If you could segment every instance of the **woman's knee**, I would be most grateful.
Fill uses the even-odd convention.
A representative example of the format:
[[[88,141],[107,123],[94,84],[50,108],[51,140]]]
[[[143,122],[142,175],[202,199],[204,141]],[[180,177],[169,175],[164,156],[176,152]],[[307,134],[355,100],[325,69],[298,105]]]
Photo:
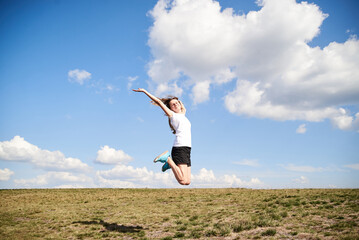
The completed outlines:
[[[190,180],[181,180],[178,182],[182,185],[190,185]]]

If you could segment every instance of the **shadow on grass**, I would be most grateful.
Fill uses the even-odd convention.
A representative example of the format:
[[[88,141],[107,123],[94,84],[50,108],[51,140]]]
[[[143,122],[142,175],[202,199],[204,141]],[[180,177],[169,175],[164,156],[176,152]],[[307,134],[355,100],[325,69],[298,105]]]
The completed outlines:
[[[102,225],[109,231],[114,231],[124,233],[132,233],[139,232],[144,228],[140,226],[131,226],[119,225],[116,223],[109,223],[102,221],[104,220],[100,220],[98,221],[79,221],[73,222],[73,224],[80,223],[78,224],[91,225]]]

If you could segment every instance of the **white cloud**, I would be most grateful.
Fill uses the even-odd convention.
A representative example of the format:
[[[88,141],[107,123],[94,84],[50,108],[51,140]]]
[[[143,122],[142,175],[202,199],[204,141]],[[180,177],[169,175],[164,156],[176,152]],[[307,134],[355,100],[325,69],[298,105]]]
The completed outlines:
[[[106,90],[111,91],[115,90],[116,89],[113,85],[109,84],[107,84],[105,88]]]
[[[3,169],[0,169],[0,181],[8,181],[10,178],[14,173],[14,172],[7,168]]]
[[[199,103],[204,102],[208,100],[209,100],[210,84],[210,82],[208,81],[204,81],[202,82],[196,83],[194,87],[192,88],[193,100],[195,103]]]
[[[101,187],[137,187],[172,187],[176,186],[174,177],[170,176],[170,174],[161,172],[155,173],[153,171],[149,171],[146,167],[140,168],[134,168],[133,166],[117,165],[111,170],[96,171],[96,177]]]
[[[84,171],[88,171],[90,167],[76,158],[66,157],[62,152],[58,151],[54,151],[44,150],[26,141],[21,136],[15,136],[12,140],[0,142],[0,160],[11,161],[29,162],[39,168],[49,170],[54,170],[61,171],[65,170]]]
[[[130,89],[132,88],[133,82],[137,80],[138,78],[138,76],[133,76],[135,77],[129,76],[128,79],[128,83],[127,88]]]
[[[75,188],[90,187],[169,187],[181,187],[175,179],[172,172],[161,173],[161,171],[155,172],[149,170],[145,167],[141,168],[125,165],[133,158],[121,150],[118,150],[105,146],[98,151],[96,161],[105,164],[116,164],[112,169],[108,170],[96,171],[95,177],[87,175],[90,169],[88,165],[75,158],[66,158],[62,152],[43,150],[36,146],[26,141],[21,136],[15,136],[12,140],[8,141],[0,142],[0,160],[9,161],[28,162],[39,168],[50,171],[44,174],[28,179],[14,179],[15,187],[41,187]],[[251,187],[258,188],[265,185],[257,178],[253,178],[247,181],[241,179],[235,175],[225,175],[217,177],[212,170],[208,170],[204,168],[197,174],[192,174],[192,187]],[[0,180],[8,180],[13,173],[11,170],[5,168],[4,170],[0,169]],[[86,171],[86,174],[78,174],[67,172],[68,170]]]
[[[86,70],[74,69],[75,70],[70,70],[68,73],[68,80],[71,82],[75,82],[81,85],[83,85],[85,81],[91,79],[91,73],[87,72]]]
[[[335,127],[336,125],[339,129],[346,130],[357,130],[355,131],[359,132],[359,113],[357,113],[356,112],[355,117],[350,116],[347,110],[340,108],[339,111],[341,113],[331,119],[332,122]]]
[[[202,185],[204,184],[213,185],[217,180],[212,170],[208,170],[204,168],[203,167],[197,175],[192,175],[191,177],[193,181],[197,184],[201,184]]]
[[[100,79],[98,80],[93,80],[89,85],[88,83],[88,87],[92,88],[95,92],[97,94],[102,94],[109,95],[114,93],[120,91],[120,88],[115,84],[104,81],[106,80]]]
[[[165,173],[160,172],[154,173],[153,171],[149,171],[146,167],[140,168],[135,168],[131,166],[120,165],[116,165],[113,169],[96,172],[96,182],[101,187],[109,187],[132,188],[155,187],[163,188],[164,187],[171,187],[169,188],[181,187],[175,179],[172,172],[169,171]],[[227,175],[216,177],[213,171],[202,168],[198,174],[191,174],[191,183],[190,187],[197,187],[201,188],[206,187],[213,188],[236,187],[248,187],[259,188],[265,185],[257,178],[252,178],[245,182],[235,175]]]
[[[357,164],[345,165],[345,167],[350,168],[355,170],[359,170],[359,163],[355,163]]]
[[[198,187],[219,188],[238,187],[261,188],[265,186],[258,178],[252,178],[248,181],[245,181],[241,179],[234,174],[230,175],[225,175],[218,177],[215,176],[212,170],[208,170],[204,168],[203,167],[197,175],[196,174],[192,175],[192,184],[191,182],[192,187]]]
[[[134,76],[134,77],[129,76],[128,78],[129,82],[132,82],[137,80],[138,78],[138,76]]]
[[[38,187],[45,187],[48,185],[48,181],[46,175],[40,175],[35,178],[29,179],[15,179],[14,181],[17,186],[21,188]]]
[[[242,160],[234,162],[232,163],[239,165],[249,166],[254,167],[258,167],[259,165],[258,160],[252,159],[242,159]]]
[[[178,87],[177,83],[173,83],[169,84],[165,83],[162,83],[157,85],[157,90],[156,88],[155,94],[159,96],[163,95],[165,92],[167,96],[169,92],[175,96],[180,97],[182,95],[183,91],[183,89],[179,87]]]
[[[140,187],[140,186],[132,182],[119,180],[120,179],[107,179],[102,176],[98,173],[96,176],[96,179],[100,187],[105,188],[136,188]]]
[[[87,188],[91,187],[130,188],[143,188],[147,187],[152,188],[175,188],[180,187],[171,171],[164,173],[159,170],[158,172],[149,171],[146,167],[140,168],[119,164],[108,170],[97,170],[94,176],[83,174],[78,174],[67,172],[60,172],[50,171],[44,174],[28,179],[15,179],[14,181],[16,188]],[[206,187],[213,188],[243,187],[256,188],[263,188],[265,185],[257,178],[252,178],[248,180],[243,180],[234,174],[231,175],[215,176],[214,171],[203,168],[196,174],[191,174],[192,180],[191,187],[200,188]],[[7,180],[12,173],[5,169],[5,171],[8,175],[7,179],[0,168],[0,180]]]
[[[302,124],[297,128],[296,133],[301,134],[302,134],[306,133],[307,129],[306,128],[306,124]]]
[[[38,187],[42,188],[43,187],[51,187],[64,188],[65,186],[70,187],[70,186],[78,188],[85,187],[92,187],[94,186],[92,178],[88,176],[83,174],[75,175],[73,173],[65,172],[55,172],[51,171],[44,174],[31,179],[15,179],[14,181],[17,187],[24,188]]]
[[[160,0],[150,13],[154,21],[150,31],[148,41],[154,60],[149,63],[148,74],[161,92],[191,87],[194,104],[209,100],[211,85],[225,83],[237,78],[237,86],[225,98],[225,106],[233,114],[284,121],[288,120],[321,121],[329,118],[335,126],[343,130],[359,130],[359,118],[343,108],[348,105],[356,104],[359,99],[359,42],[354,35],[343,43],[332,42],[324,48],[310,47],[307,43],[320,34],[320,27],[328,15],[323,13],[318,6],[304,2],[298,3],[294,0],[271,0],[257,1],[262,9],[243,15],[236,15],[232,9],[222,9],[218,2],[210,0],[176,0],[172,1]],[[165,87],[175,83],[176,88]]]
[[[294,179],[294,182],[301,184],[308,184],[309,183],[309,179],[308,178],[304,176],[300,176],[298,179]]]
[[[117,150],[106,145],[107,146],[101,147],[101,148],[97,153],[96,163],[109,164],[122,164],[127,163],[133,160],[133,158],[121,150]]]

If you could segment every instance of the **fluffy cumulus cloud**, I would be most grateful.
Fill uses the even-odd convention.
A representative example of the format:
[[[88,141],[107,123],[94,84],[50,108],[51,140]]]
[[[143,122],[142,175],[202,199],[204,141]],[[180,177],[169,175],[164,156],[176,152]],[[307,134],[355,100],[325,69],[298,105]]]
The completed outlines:
[[[140,168],[135,168],[131,166],[121,165],[116,165],[113,169],[100,171],[96,171],[96,181],[100,187],[118,187],[122,188],[155,187],[161,188],[168,187],[172,188],[181,187],[177,182],[171,172],[162,173],[160,172],[156,173],[147,169],[146,167]],[[203,168],[196,174],[191,174],[192,182],[190,187],[201,188],[205,187],[206,188],[241,187],[260,188],[265,185],[257,178],[253,178],[248,181],[244,181],[235,175],[227,175],[216,177],[213,171]]]
[[[96,187],[145,188],[143,187],[156,188],[163,188],[168,187],[172,188],[181,187],[177,182],[171,170],[164,173],[160,171],[156,172],[150,171],[146,167],[136,168],[127,164],[134,159],[122,150],[117,150],[106,146],[102,147],[97,153],[96,163],[115,165],[112,169],[92,171],[88,165],[75,158],[66,158],[62,152],[54,151],[44,150],[26,141],[21,136],[16,136],[9,141],[0,142],[0,161],[27,162],[46,172],[33,178],[23,179],[18,178],[13,180],[16,188],[71,188]],[[216,176],[213,171],[203,168],[197,173],[191,173],[192,180],[191,187],[209,187],[213,188],[220,187],[241,187],[260,188],[265,185],[257,178],[252,178],[248,180],[244,180],[233,174],[231,175]],[[0,181],[8,181],[14,172],[6,168],[0,170]],[[246,165],[257,165],[256,161],[245,162]]]
[[[75,188],[90,187],[94,187],[92,178],[84,174],[75,174],[67,172],[55,172],[51,171],[44,174],[31,179],[15,179],[14,182],[17,187],[26,188],[42,188],[46,187],[67,188]]]
[[[32,178],[24,179],[14,179],[15,188],[179,188],[183,186],[178,184],[172,172],[169,171],[164,173],[159,171],[155,172],[149,170],[145,167],[141,168],[136,168],[132,166],[119,164],[108,170],[98,170],[92,174],[85,173],[77,173],[62,171],[50,171]],[[228,175],[216,176],[213,171],[202,168],[199,172],[191,175],[192,181],[189,187],[194,188],[267,188],[268,186],[255,177],[244,180],[234,174]],[[0,181],[8,181],[13,172],[8,169],[0,170]]]
[[[217,179],[214,174],[212,170],[208,170],[204,168],[203,167],[197,175],[193,175],[191,176],[192,180],[195,184],[198,184],[204,186],[208,186],[212,185],[213,187],[213,182],[214,184],[217,180]]]
[[[157,95],[165,91],[191,88],[194,103],[206,102],[210,97],[211,85],[222,84],[236,80],[236,87],[224,97],[226,109],[233,114],[284,121],[289,120],[299,120],[316,122],[328,119],[338,128],[344,130],[359,130],[359,114],[351,113],[346,106],[358,104],[359,98],[359,42],[354,35],[343,43],[332,42],[323,48],[308,46],[309,42],[320,34],[320,27],[328,15],[324,13],[314,4],[292,0],[269,0],[257,1],[260,10],[238,15],[231,8],[223,9],[217,1],[209,0],[192,1],[188,0],[159,0],[150,14],[154,21],[149,33],[148,43],[154,59],[148,64],[148,74],[157,88]]]
[[[146,187],[176,187],[175,180],[169,173],[160,173],[162,172],[154,173],[153,171],[149,171],[146,167],[140,168],[135,168],[132,166],[120,165],[116,165],[113,169],[100,171],[96,171],[96,180],[101,187],[118,187],[123,188]]]
[[[124,164],[129,162],[133,160],[133,158],[121,150],[117,150],[106,145],[107,146],[102,147],[97,153],[96,163],[109,164]]]
[[[7,168],[3,169],[0,169],[0,181],[8,181],[10,178],[14,173],[14,172]]]
[[[86,70],[74,69],[75,70],[70,70],[68,73],[68,79],[70,82],[74,82],[79,84],[82,85],[83,85],[85,81],[91,79],[91,73],[87,72]]]
[[[64,171],[70,170],[71,171],[87,171],[91,168],[79,159],[75,158],[67,157],[60,151],[51,151],[42,149],[28,142],[23,138],[19,136],[15,136],[12,140],[0,142],[0,160],[22,162],[28,162],[41,169],[47,170]]]
[[[258,188],[262,188],[266,185],[257,178],[252,178],[246,181],[241,179],[237,176],[234,174],[231,175],[215,176],[212,170],[208,170],[204,168],[202,168],[198,174],[192,175],[192,182],[193,182],[192,186],[195,187],[222,188],[235,187]]]

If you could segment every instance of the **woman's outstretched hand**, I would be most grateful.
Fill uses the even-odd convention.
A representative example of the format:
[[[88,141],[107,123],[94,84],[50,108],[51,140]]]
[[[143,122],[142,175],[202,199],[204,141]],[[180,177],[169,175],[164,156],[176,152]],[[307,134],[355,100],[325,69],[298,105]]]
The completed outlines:
[[[133,91],[138,92],[145,92],[146,90],[142,88],[137,88],[139,89],[133,89]]]

